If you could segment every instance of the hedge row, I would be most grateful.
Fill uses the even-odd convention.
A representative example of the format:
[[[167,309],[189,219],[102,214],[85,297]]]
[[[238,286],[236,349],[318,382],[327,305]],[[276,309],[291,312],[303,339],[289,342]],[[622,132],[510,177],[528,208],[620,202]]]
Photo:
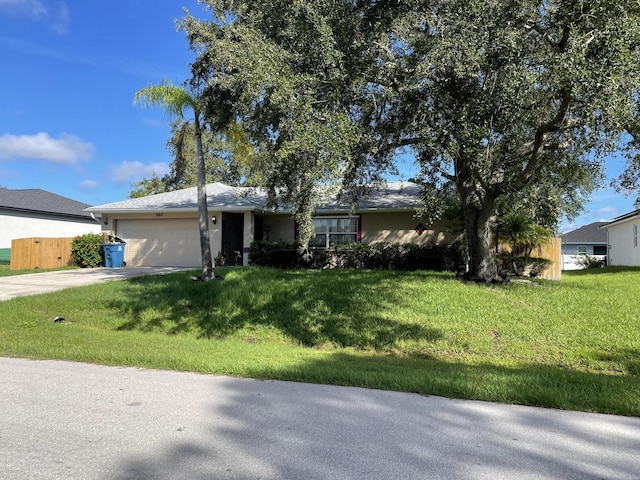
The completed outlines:
[[[264,266],[279,268],[347,268],[444,271],[463,272],[465,267],[466,257],[464,250],[458,243],[447,246],[435,245],[399,244],[384,242],[369,244],[356,243],[337,247],[329,251],[321,249],[314,249],[305,255],[298,253],[297,245],[280,242],[255,241],[251,244],[249,255],[249,265]]]

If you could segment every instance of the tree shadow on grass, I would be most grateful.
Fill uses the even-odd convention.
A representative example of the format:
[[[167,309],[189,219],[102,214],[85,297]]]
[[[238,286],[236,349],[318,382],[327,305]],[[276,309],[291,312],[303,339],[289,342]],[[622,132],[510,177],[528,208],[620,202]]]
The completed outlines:
[[[229,272],[224,281],[193,282],[188,273],[131,279],[129,285],[131,291],[125,299],[109,304],[126,320],[120,325],[119,330],[160,331],[170,334],[191,332],[202,338],[223,338],[246,327],[275,328],[296,343],[308,346],[319,346],[327,344],[360,348],[389,348],[408,340],[433,341],[441,337],[440,332],[424,324],[394,317],[394,307],[402,303],[403,294],[396,284],[407,273],[391,272],[336,271],[286,271],[267,269],[237,269]]]
[[[271,378],[282,380],[341,385],[347,385],[441,396],[451,398],[470,399],[533,406],[636,416],[640,417],[640,383],[634,374],[620,375],[579,371],[560,367],[541,365],[525,365],[510,367],[487,363],[465,364],[424,357],[362,356],[347,352],[338,352],[320,359],[311,359],[298,364],[292,368],[269,368],[265,371],[259,365],[249,374],[256,378]]]
[[[611,351],[591,351],[590,357],[597,361],[605,362],[611,365],[610,370],[620,372],[627,373],[635,376],[640,375],[640,350],[625,348],[622,348]]]

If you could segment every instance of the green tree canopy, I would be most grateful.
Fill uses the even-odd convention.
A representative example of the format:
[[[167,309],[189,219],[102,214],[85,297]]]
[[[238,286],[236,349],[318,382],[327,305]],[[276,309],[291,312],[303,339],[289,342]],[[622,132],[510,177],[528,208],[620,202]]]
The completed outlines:
[[[393,0],[205,0],[213,19],[204,22],[187,14],[181,23],[197,56],[193,69],[194,77],[206,82],[204,113],[215,122],[242,121],[266,164],[265,183],[274,194],[278,188],[293,205],[300,225],[308,227],[313,206],[319,199],[313,188],[319,184],[338,184],[344,190],[376,180],[394,167],[394,157],[400,149],[410,149],[417,158],[424,179],[437,189],[451,180],[463,204],[470,259],[470,276],[488,281],[497,277],[492,230],[498,209],[528,199],[534,215],[548,220],[562,209],[577,209],[581,199],[601,180],[603,161],[625,141],[623,135],[634,123],[640,78],[640,4],[635,0]],[[306,240],[311,230],[301,227],[301,240]],[[622,153],[633,158],[634,145]]]

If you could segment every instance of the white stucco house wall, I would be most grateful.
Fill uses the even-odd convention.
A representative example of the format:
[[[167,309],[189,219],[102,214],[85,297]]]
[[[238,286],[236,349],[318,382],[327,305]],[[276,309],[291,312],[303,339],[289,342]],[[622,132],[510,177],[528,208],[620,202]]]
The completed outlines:
[[[197,267],[201,266],[196,186],[185,189],[91,207],[85,210],[103,218],[103,230],[114,234],[126,242],[124,260],[128,266],[166,266]],[[313,246],[319,247],[358,242],[371,243],[383,241],[395,243],[448,244],[458,238],[447,225],[425,226],[416,216],[416,208],[421,205],[421,186],[408,182],[391,182],[376,188],[358,200],[355,210],[332,197],[323,205],[316,208],[314,220],[314,235],[310,241]],[[296,228],[290,207],[282,206],[276,209],[267,206],[267,197],[264,190],[244,187],[235,187],[216,182],[206,185],[211,249],[213,257],[224,256],[225,265],[247,265],[250,244],[255,240],[280,241],[291,243],[296,239]]]
[[[90,213],[84,210],[90,205],[39,189],[12,189],[0,188],[0,250],[3,255],[7,255],[13,239],[37,237],[48,238],[71,237],[88,233],[101,233],[101,224],[92,218]]]
[[[608,264],[618,266],[640,266],[640,210],[637,210],[618,217],[601,227],[608,234]]]

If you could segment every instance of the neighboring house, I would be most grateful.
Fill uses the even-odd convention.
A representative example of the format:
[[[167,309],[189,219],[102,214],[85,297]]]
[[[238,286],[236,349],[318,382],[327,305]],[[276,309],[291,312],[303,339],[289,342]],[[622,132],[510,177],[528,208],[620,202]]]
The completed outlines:
[[[17,190],[0,188],[0,249],[4,257],[11,247],[12,240],[20,238],[41,237],[70,237],[87,233],[100,233],[101,226],[85,210],[90,205],[39,189],[21,189]]]
[[[92,207],[85,210],[102,216],[105,230],[111,232],[126,242],[124,257],[128,266],[176,266],[197,267],[201,265],[196,187]],[[456,238],[446,224],[436,229],[427,226],[415,218],[416,208],[420,206],[420,185],[408,182],[392,182],[372,190],[370,194],[360,199],[354,211],[347,205],[331,200],[317,209],[313,222],[314,234],[310,242],[312,246],[323,247],[356,242],[371,243],[383,241],[403,243],[434,244],[450,243]],[[247,265],[249,248],[254,240],[294,242],[296,237],[296,227],[289,207],[282,207],[277,210],[267,207],[267,198],[264,190],[244,187],[234,187],[219,183],[207,184],[207,196],[212,257],[224,257],[226,265]]]
[[[606,222],[595,222],[566,233],[561,236],[561,249],[563,266],[563,270],[574,270],[583,268],[580,264],[580,259],[582,255],[588,255],[605,261],[607,257],[607,233],[600,228],[608,223]]]
[[[639,241],[640,219],[640,210],[636,210],[616,218],[602,227],[608,237],[609,252],[608,253],[608,264],[619,266],[640,266],[640,246]]]

